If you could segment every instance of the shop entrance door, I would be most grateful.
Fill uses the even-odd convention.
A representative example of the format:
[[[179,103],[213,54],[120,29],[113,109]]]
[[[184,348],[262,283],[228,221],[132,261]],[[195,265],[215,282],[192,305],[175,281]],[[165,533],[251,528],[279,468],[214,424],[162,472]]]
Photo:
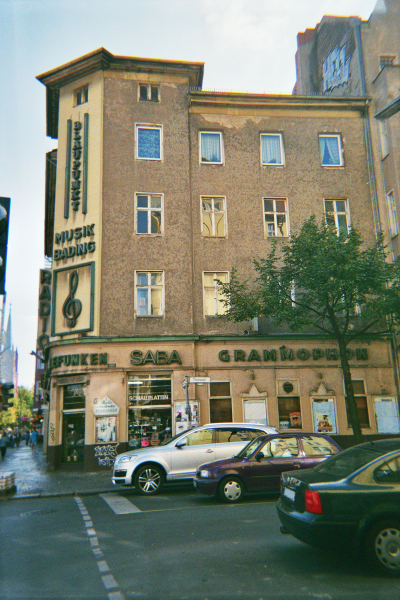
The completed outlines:
[[[63,412],[63,426],[62,430],[63,434],[63,462],[83,462],[84,458],[85,426],[85,413],[73,413]]]

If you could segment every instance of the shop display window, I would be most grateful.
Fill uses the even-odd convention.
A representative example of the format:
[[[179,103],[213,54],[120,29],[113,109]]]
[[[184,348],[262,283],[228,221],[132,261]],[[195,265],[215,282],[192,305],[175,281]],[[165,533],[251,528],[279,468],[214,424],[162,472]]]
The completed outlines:
[[[172,409],[171,376],[162,374],[146,374],[142,375],[130,374],[128,380],[128,443],[130,448],[136,448],[160,445],[171,438]]]
[[[210,423],[227,422],[232,422],[232,405],[230,389],[230,382],[212,382],[210,385]]]
[[[291,396],[287,397],[278,397],[279,423],[279,429],[288,429],[293,428],[298,429],[302,429],[302,422],[300,404],[300,398],[297,396]]]

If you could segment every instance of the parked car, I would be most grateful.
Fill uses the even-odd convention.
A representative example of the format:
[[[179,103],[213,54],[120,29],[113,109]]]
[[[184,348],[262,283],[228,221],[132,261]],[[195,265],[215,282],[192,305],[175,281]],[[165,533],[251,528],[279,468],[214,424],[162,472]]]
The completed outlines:
[[[139,493],[150,495],[160,491],[165,481],[171,482],[192,479],[196,472],[197,467],[207,459],[217,459],[230,457],[237,453],[253,439],[258,438],[261,434],[278,432],[275,428],[254,423],[213,423],[182,432],[159,445],[128,451],[117,456],[113,468],[112,483],[116,485],[134,485]]]
[[[201,465],[197,470],[194,480],[194,487],[201,493],[208,495],[217,495],[221,500],[231,503],[240,501],[246,492],[259,492],[263,491],[276,492],[280,490],[280,480],[282,472],[294,469],[304,469],[315,465],[340,451],[340,447],[328,436],[323,434],[295,433],[281,434],[277,433],[263,436],[251,442],[240,452],[232,458],[217,461]]]
[[[282,524],[281,532],[290,533],[301,541],[319,548],[337,548],[342,551],[348,548],[355,550],[358,556],[363,556],[367,563],[386,574],[400,575],[400,438],[370,442],[355,446],[346,450],[311,469],[301,472],[292,471],[282,474],[282,491],[277,506],[278,514]]]

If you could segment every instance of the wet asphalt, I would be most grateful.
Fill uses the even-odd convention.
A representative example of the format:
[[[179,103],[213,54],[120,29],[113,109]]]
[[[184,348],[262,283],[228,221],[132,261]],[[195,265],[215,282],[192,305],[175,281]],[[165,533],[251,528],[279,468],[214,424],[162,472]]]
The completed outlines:
[[[56,471],[47,472],[46,456],[41,445],[34,451],[22,441],[19,447],[7,448],[5,459],[0,459],[0,477],[4,477],[10,473],[14,473],[15,490],[0,491],[0,500],[76,495],[88,495],[116,491],[116,487],[111,484],[111,469],[101,472],[87,473],[82,470],[61,469]]]

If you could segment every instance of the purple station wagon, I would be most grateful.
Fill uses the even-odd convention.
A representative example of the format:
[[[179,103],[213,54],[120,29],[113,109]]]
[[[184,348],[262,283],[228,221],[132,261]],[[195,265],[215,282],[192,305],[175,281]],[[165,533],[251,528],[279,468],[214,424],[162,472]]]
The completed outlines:
[[[283,434],[270,434],[259,437],[251,442],[233,458],[220,460],[202,465],[198,468],[194,480],[194,487],[202,494],[219,496],[221,500],[231,503],[240,501],[246,492],[279,492],[281,475],[285,471],[310,468],[329,457],[339,452],[341,448],[327,435],[314,433],[285,433]]]

